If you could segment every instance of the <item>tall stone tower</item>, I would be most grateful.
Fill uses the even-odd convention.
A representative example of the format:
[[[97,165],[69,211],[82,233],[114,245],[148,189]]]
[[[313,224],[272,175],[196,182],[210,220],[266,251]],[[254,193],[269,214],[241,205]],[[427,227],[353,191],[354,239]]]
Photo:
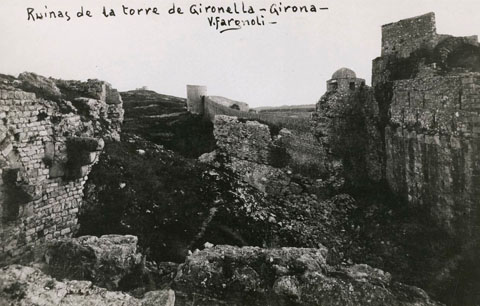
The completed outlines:
[[[192,113],[195,114],[203,114],[204,112],[204,101],[203,97],[207,95],[207,87],[205,86],[193,85],[187,85],[187,110]]]

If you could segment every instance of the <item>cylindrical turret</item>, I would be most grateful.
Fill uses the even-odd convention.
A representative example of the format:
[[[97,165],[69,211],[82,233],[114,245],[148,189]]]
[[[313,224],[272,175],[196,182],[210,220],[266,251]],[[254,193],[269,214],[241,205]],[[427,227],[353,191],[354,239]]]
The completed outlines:
[[[187,85],[187,110],[192,113],[195,114],[203,114],[204,112],[204,102],[203,97],[207,95],[207,87],[205,86],[191,85]]]

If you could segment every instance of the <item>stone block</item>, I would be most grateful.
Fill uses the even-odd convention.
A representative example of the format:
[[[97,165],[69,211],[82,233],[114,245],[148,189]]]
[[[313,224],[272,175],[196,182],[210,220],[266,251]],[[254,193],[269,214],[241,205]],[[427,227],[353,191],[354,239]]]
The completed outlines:
[[[44,153],[45,151],[45,158],[46,158],[53,161],[55,153],[55,146],[54,142],[45,142]]]
[[[65,174],[65,164],[61,163],[55,163],[51,166],[49,170],[49,174],[50,178],[52,178],[63,177]]]
[[[63,236],[68,234],[72,231],[71,230],[70,228],[64,228],[66,229],[62,229],[60,232],[61,235]]]
[[[56,277],[62,278],[68,275],[72,270],[79,272],[78,277],[92,281],[97,284],[116,290],[122,277],[133,271],[140,262],[141,255],[137,254],[137,238],[134,236],[107,235],[99,238],[92,236],[85,236],[73,239],[66,239],[50,242],[47,247],[46,260],[49,267],[49,271]]]
[[[9,140],[6,140],[0,144],[0,151],[3,156],[6,157],[11,153],[13,149],[13,145],[12,144]]]

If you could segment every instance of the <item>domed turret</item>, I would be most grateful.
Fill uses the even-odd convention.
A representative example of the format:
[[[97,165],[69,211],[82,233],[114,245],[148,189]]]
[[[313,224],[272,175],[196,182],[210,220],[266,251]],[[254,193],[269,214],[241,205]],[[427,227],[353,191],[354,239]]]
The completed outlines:
[[[365,85],[365,80],[356,77],[356,73],[352,70],[344,67],[345,68],[341,68],[334,72],[331,79],[327,81],[327,91],[332,92],[332,91],[343,92],[353,91],[362,86]]]
[[[332,79],[354,79],[356,78],[356,74],[353,70],[344,67],[339,69],[335,72],[333,74],[331,78]]]

